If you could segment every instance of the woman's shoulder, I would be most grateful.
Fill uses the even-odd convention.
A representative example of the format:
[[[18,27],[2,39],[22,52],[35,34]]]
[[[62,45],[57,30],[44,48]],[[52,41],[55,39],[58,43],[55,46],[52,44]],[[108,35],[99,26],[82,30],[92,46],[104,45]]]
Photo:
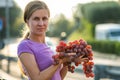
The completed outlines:
[[[24,52],[30,53],[33,54],[31,47],[31,45],[29,45],[29,41],[27,40],[23,40],[19,43],[18,48],[18,55],[19,55]]]
[[[20,41],[19,45],[20,44],[27,44],[28,42],[28,40],[27,39]]]
[[[28,44],[28,40],[27,39],[20,41],[20,42],[18,46],[27,46]]]

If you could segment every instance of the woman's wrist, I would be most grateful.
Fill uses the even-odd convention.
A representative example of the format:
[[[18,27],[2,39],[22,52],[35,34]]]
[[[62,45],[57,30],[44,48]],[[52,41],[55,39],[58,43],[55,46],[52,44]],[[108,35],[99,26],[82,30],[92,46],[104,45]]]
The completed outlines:
[[[63,63],[63,67],[68,67],[68,64],[67,63]]]

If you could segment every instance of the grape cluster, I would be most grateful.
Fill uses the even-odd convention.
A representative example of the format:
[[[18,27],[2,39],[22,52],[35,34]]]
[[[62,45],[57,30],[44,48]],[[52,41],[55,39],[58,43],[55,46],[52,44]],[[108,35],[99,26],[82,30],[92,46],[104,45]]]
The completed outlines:
[[[76,40],[66,43],[64,41],[60,41],[57,47],[56,48],[56,52],[60,53],[58,54],[53,55],[54,63],[54,65],[59,64],[59,59],[63,59],[65,57],[69,57],[70,59],[70,61],[65,63],[64,62],[64,66],[68,66],[68,70],[73,73],[75,69],[75,66],[79,66],[81,63],[83,66],[83,70],[87,78],[88,77],[94,77],[94,73],[93,73],[92,69],[94,65],[93,61],[92,63],[93,58],[93,54],[91,45],[88,45],[86,41],[82,39],[78,39],[80,40]],[[68,53],[72,53],[74,54],[75,52],[75,55],[72,55]],[[84,59],[83,61],[81,60]],[[73,64],[74,62],[74,66]],[[79,58],[81,59],[78,59]]]

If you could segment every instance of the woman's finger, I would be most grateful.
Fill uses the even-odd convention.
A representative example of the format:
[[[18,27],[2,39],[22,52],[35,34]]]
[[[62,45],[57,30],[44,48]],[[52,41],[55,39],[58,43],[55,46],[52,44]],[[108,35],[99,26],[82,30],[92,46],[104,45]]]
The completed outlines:
[[[77,54],[75,53],[68,53],[67,52],[68,56],[73,56]]]
[[[83,62],[88,62],[90,60],[87,58],[81,58],[80,61]]]

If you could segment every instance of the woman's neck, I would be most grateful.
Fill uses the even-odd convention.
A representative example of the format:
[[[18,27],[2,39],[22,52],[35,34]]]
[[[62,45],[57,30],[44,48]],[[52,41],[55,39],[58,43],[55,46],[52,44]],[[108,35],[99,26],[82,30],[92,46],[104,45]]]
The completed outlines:
[[[35,36],[29,35],[29,39],[33,41],[41,43],[45,43],[45,36]]]

